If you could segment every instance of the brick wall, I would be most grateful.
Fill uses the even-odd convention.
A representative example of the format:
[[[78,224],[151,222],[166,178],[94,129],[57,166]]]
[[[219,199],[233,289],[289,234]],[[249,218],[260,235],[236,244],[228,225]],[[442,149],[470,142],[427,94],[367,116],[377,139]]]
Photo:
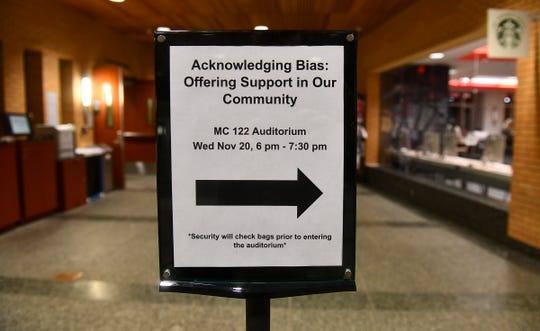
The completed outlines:
[[[44,97],[49,92],[54,92],[58,97],[60,84],[59,59],[71,59],[74,64],[74,75],[75,123],[79,128],[83,122],[79,88],[81,75],[91,72],[93,66],[112,61],[123,65],[129,75],[141,78],[151,78],[153,74],[152,44],[140,42],[124,37],[120,33],[103,26],[89,16],[54,1],[32,0],[0,0],[0,40],[3,44],[5,105],[5,111],[20,113],[25,112],[23,64],[23,53],[25,49],[40,50],[43,55],[43,81]],[[83,135],[78,129],[78,145],[87,145],[93,143],[92,132]],[[45,113],[47,113],[46,104],[44,99]]]
[[[379,160],[379,93],[373,84],[379,84],[376,76],[381,72],[426,56],[433,51],[441,51],[486,36],[486,9],[491,8],[510,8],[540,12],[540,1],[534,0],[418,0],[376,28],[365,33],[359,40],[358,84],[360,92],[367,95],[367,129],[370,135],[366,147],[366,163],[377,164]],[[518,71],[519,87],[517,91],[515,117],[514,175],[512,181],[508,234],[512,237],[531,246],[540,248],[540,180],[540,133],[539,64],[538,50],[540,46],[535,35],[531,48],[530,57],[518,61]]]
[[[519,87],[516,97],[516,117],[514,125],[515,133],[513,164],[514,174],[512,180],[512,199],[510,203],[510,212],[508,232],[510,236],[540,249],[540,106],[540,83],[539,44],[540,23],[533,23],[534,32],[530,44],[528,57],[518,61],[517,72],[519,80]]]

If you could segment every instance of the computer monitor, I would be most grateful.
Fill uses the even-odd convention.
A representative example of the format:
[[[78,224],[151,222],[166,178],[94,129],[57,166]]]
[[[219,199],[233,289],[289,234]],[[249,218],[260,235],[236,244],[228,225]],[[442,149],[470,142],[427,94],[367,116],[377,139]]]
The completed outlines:
[[[31,135],[32,131],[30,121],[28,115],[23,114],[5,113],[4,119],[6,134],[9,135],[21,136],[26,135]]]

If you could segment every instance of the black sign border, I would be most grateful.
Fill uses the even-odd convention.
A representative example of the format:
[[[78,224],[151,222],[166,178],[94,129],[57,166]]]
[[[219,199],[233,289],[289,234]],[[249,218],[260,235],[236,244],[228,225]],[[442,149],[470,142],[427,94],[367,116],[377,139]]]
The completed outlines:
[[[355,291],[356,195],[356,79],[357,33],[352,31],[218,31],[206,32],[184,31],[155,32],[155,75],[157,103],[157,184],[158,202],[160,291],[192,293],[241,298],[260,296],[273,297],[280,297],[342,291]],[[190,267],[174,268],[173,249],[173,230],[171,168],[170,116],[170,69],[169,46],[195,46],[197,45],[212,46],[307,46],[339,45],[344,47],[344,185],[342,266],[280,267]]]

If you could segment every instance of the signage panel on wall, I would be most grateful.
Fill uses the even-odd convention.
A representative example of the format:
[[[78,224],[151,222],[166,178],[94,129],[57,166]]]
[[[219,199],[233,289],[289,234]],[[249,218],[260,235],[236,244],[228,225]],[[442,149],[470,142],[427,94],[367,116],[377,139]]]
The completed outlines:
[[[161,290],[234,296],[244,296],[254,291],[280,296],[354,289],[355,175],[355,123],[356,35],[344,32],[167,32],[156,35],[156,70],[158,118],[158,176]],[[225,285],[242,282],[244,293],[216,289],[216,282]],[[290,291],[276,289],[286,283]]]
[[[518,58],[527,56],[528,52],[529,35],[530,31],[529,27],[530,13],[523,11],[510,10],[502,9],[489,9],[487,22],[488,44],[488,57],[493,58]]]

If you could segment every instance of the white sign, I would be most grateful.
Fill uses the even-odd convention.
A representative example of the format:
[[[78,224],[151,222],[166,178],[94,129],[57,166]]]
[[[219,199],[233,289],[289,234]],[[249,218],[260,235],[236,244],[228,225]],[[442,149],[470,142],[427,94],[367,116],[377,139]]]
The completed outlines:
[[[344,149],[344,46],[170,46],[170,121],[174,267],[327,266],[342,266]]]
[[[58,94],[55,92],[47,92],[46,94],[47,124],[52,126],[60,124],[59,123],[58,99]]]
[[[528,53],[529,27],[529,12],[501,9],[488,9],[487,29],[488,35],[488,57],[493,58],[513,58],[526,57]]]

